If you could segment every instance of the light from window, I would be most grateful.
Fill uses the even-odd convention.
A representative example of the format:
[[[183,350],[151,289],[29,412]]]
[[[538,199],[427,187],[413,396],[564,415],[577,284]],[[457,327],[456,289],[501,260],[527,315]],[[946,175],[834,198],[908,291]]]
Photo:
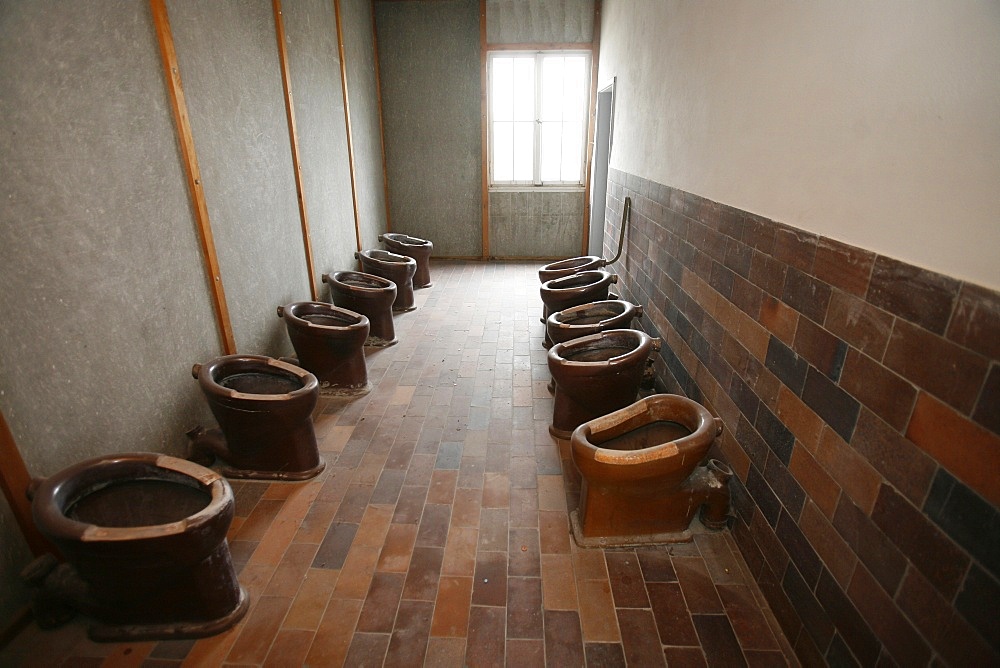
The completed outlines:
[[[529,54],[493,54],[490,59],[490,107],[492,180],[494,184],[531,184],[538,185],[582,183],[588,87],[587,66],[588,58],[586,54],[535,53]]]

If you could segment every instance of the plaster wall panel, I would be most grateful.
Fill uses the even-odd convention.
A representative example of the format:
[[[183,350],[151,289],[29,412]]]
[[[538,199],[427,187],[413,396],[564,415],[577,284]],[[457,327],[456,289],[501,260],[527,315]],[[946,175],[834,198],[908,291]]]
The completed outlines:
[[[506,258],[545,258],[575,256],[579,255],[582,245],[583,196],[577,191],[562,192],[492,191],[489,196],[490,210],[490,247],[492,256]]]
[[[487,41],[492,44],[559,43],[592,42],[593,33],[594,0],[487,0],[486,6],[487,18]]]
[[[281,355],[293,352],[282,322],[274,313],[277,305],[310,298],[284,101],[272,6],[267,0],[232,1],[204,3],[171,2],[168,9],[212,226],[237,348],[242,353]]]
[[[358,215],[363,248],[382,247],[377,241],[378,235],[386,231],[387,220],[382,152],[382,141],[379,114],[378,84],[375,73],[376,66],[371,2],[367,0],[342,0],[340,6],[346,62],[348,95],[350,107],[358,203]]]
[[[189,371],[191,363],[221,352],[148,3],[116,0],[68,4],[33,0],[1,3],[0,14],[0,258],[0,404],[31,475],[46,476],[80,460],[114,452],[141,450],[183,454],[185,430],[210,418]],[[0,591],[16,592],[17,565],[4,561],[0,568]],[[13,522],[0,523],[0,544],[11,545],[20,540]]]
[[[282,5],[290,70],[304,193],[309,223],[316,283],[321,300],[329,295],[320,278],[322,274],[353,267],[356,247],[349,164],[334,10],[333,3],[325,0],[296,0]]]
[[[472,2],[446,0],[430,3],[376,2],[376,14],[392,228],[433,241],[437,256],[480,256],[482,244],[481,195],[481,144],[478,4]]]
[[[599,88],[616,78],[613,168],[941,273],[1000,289],[1000,265],[995,258],[1000,242],[998,170],[1000,163],[1000,4],[993,2],[942,3],[930,1],[889,0],[875,3],[728,2],[606,0],[603,4]]]

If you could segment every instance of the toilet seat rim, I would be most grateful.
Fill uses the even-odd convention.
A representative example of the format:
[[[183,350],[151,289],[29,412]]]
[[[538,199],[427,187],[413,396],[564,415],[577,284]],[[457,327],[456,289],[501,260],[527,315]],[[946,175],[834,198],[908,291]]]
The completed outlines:
[[[303,301],[284,304],[282,318],[287,321],[291,321],[296,325],[303,328],[321,331],[356,332],[366,328],[370,328],[370,323],[368,317],[355,311],[324,302]],[[295,311],[306,306],[313,306],[323,310],[343,313],[351,317],[358,318],[356,322],[343,325],[325,325],[312,322],[295,313]]]
[[[78,462],[41,481],[35,492],[32,504],[32,514],[40,529],[54,540],[95,543],[106,543],[167,537],[183,533],[204,523],[235,506],[235,498],[231,486],[221,474],[192,462],[160,453],[130,452],[101,456]],[[106,486],[118,481],[142,479],[157,480],[162,479],[127,477],[122,473],[140,469],[156,470],[163,469],[180,474],[194,481],[211,496],[205,507],[183,519],[165,524],[128,527],[106,527],[73,519],[65,514],[66,509],[87,490]]]
[[[704,443],[706,451],[721,431],[720,424],[707,408],[701,404],[681,395],[663,393],[651,395],[622,408],[579,425],[571,435],[571,453],[575,459],[578,453],[586,456],[597,464],[620,465],[638,465],[662,458],[657,455],[663,451],[670,451],[667,457],[682,454],[693,443]],[[612,448],[604,448],[592,442],[593,435],[603,433],[629,419],[654,414],[652,408],[665,400],[670,403],[682,403],[684,407],[693,411],[696,424],[693,430],[690,424],[673,419],[668,420],[691,430],[691,434],[645,448],[634,450],[620,450]],[[636,426],[637,428],[665,419],[655,417]]]
[[[380,242],[388,238],[391,242],[401,245],[416,248],[421,248],[434,247],[431,241],[409,235],[404,233],[387,232],[380,235]],[[397,237],[404,237],[408,240],[413,241],[405,241]]]
[[[645,360],[653,348],[654,339],[643,331],[634,329],[623,328],[607,330],[569,340],[553,345],[548,351],[548,357],[550,364],[554,363],[560,366],[582,369],[596,369],[611,366],[619,366],[634,361]],[[568,359],[562,355],[564,350],[585,347],[589,344],[615,337],[634,337],[638,341],[628,352],[604,360],[588,362]]]
[[[589,255],[587,256],[580,256],[558,260],[543,266],[539,271],[559,271],[571,268],[575,266],[585,266],[589,264],[603,262],[603,257]],[[580,261],[578,265],[570,264],[575,261]],[[607,266],[602,263],[597,266]]]
[[[324,279],[328,278],[331,280],[324,280],[332,287],[336,285],[345,292],[354,292],[371,293],[373,296],[385,294],[389,291],[396,292],[397,287],[393,281],[384,277],[364,272],[347,270],[335,272],[334,274],[324,276]],[[380,284],[380,287],[362,286],[346,283],[344,279],[353,276],[363,277],[362,280]]]
[[[197,377],[202,389],[215,395],[234,399],[254,401],[287,401],[318,393],[319,382],[315,375],[303,368],[268,356],[235,354],[217,357],[202,365]],[[269,367],[280,369],[297,377],[303,383],[302,387],[283,394],[259,394],[245,393],[225,387],[213,378],[213,371],[219,367],[245,362],[258,368],[263,365],[262,372],[267,372]]]
[[[595,269],[576,272],[572,274],[549,280],[541,285],[540,289],[542,293],[551,292],[558,294],[566,294],[574,290],[579,291],[590,289],[612,283],[616,275],[603,269]],[[557,285],[553,286],[554,283],[565,282],[569,282],[580,279],[583,277],[593,277],[595,280],[583,284],[564,287]]]
[[[628,321],[638,316],[638,306],[626,300],[618,299],[604,299],[573,306],[550,314],[546,321],[546,327],[552,326],[557,329],[569,329],[577,327],[593,327],[598,328],[604,323],[628,316]],[[594,323],[582,324],[575,324],[558,320],[557,316],[571,312],[575,313],[609,304],[623,304],[622,311]]]
[[[362,256],[368,260],[385,264],[394,265],[404,265],[416,267],[416,261],[414,258],[389,251],[381,249],[368,249],[357,252]],[[390,255],[400,260],[388,260],[372,255],[376,253]]]

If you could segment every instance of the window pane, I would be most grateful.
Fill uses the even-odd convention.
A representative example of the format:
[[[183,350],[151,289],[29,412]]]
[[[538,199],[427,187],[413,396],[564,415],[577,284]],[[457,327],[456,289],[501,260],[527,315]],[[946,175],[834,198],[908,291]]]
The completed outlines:
[[[552,182],[561,180],[562,148],[562,124],[558,122],[542,122],[541,127],[540,156],[540,179],[544,182]]]
[[[542,58],[541,105],[540,121],[557,121],[562,119],[564,92],[564,57],[548,57]]]
[[[513,120],[513,58],[492,58],[492,88],[491,92],[493,121],[508,121]]]
[[[493,152],[492,156],[493,166],[493,177],[495,181],[513,181],[513,122],[494,122],[493,127]]]
[[[561,167],[561,181],[581,181],[581,171],[583,140],[583,122],[572,122],[563,124],[562,158]]]
[[[535,92],[534,59],[530,57],[513,58],[513,119],[519,121],[533,121],[535,117]]]
[[[533,181],[534,141],[534,121],[527,122],[517,122],[513,124],[513,181]]]
[[[563,96],[563,121],[582,121],[586,113],[587,101],[584,95],[587,88],[587,73],[585,68],[586,60],[584,56],[573,56],[565,58],[564,76],[565,80]]]

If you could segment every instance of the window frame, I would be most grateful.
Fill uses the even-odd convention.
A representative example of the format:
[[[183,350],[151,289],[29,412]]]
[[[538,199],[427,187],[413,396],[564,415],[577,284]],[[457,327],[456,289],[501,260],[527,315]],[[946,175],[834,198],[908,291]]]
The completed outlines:
[[[487,135],[488,191],[518,191],[578,192],[586,190],[587,176],[586,171],[592,84],[591,77],[593,53],[588,48],[573,49],[536,49],[514,50],[507,49],[487,51]],[[543,57],[554,56],[583,56],[585,73],[583,97],[585,104],[582,115],[579,181],[542,181],[540,176],[541,166],[541,74]],[[528,57],[533,59],[535,77],[534,114],[532,172],[532,181],[496,181],[494,174],[494,156],[493,78],[494,74],[493,59],[499,57]]]

